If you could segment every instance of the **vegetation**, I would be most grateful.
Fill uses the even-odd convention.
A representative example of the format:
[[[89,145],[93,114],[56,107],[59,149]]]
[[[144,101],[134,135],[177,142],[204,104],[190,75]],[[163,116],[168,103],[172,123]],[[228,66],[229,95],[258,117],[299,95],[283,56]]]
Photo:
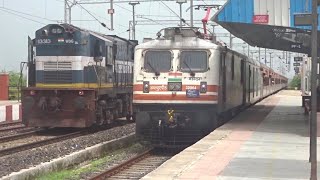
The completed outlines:
[[[97,172],[105,170],[105,166],[109,163],[116,162],[125,157],[128,152],[133,152],[137,154],[138,154],[144,151],[146,147],[145,147],[138,143],[136,143],[126,148],[117,150],[113,152],[110,152],[105,156],[99,159],[95,159],[91,161],[85,162],[77,166],[71,168],[56,172],[52,172],[47,174],[42,175],[36,178],[36,180],[55,180],[59,179],[74,180],[83,179],[83,176],[90,174],[94,172]]]
[[[289,85],[291,89],[292,88],[295,88],[300,89],[301,87],[301,76],[299,75],[295,75],[297,76],[294,76]]]
[[[9,73],[9,99],[12,100],[19,100],[17,99],[21,96],[19,96],[19,88],[21,82],[22,84],[22,86],[26,86],[26,78],[22,78],[20,81],[20,74],[19,72],[11,71]]]

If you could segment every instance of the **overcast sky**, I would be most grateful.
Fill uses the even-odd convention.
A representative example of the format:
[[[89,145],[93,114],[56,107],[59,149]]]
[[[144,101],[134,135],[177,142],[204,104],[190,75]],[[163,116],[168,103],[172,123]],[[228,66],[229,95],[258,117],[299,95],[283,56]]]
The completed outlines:
[[[13,70],[19,70],[20,61],[27,61],[27,36],[34,38],[35,31],[47,24],[63,22],[64,16],[64,0],[30,0],[26,1],[16,0],[0,0],[0,20],[1,24],[0,43],[0,71],[4,70],[8,71]],[[179,5],[174,2],[168,2],[164,1],[165,5],[161,2],[142,2],[136,6],[136,15],[144,15],[144,18],[138,17],[136,19],[138,23],[136,27],[136,38],[140,43],[144,37],[149,37],[154,38],[156,33],[166,26],[176,26],[177,23],[170,25],[164,25],[160,22],[156,25],[138,25],[140,21],[149,19],[152,24],[152,20],[178,20],[177,14],[179,14]],[[103,27],[79,5],[72,6],[72,24],[84,28],[107,34],[115,34],[125,38],[130,37],[127,31],[129,27],[129,23],[132,19],[132,6],[127,3],[120,3],[114,5],[115,12],[114,17],[114,31],[110,31]],[[107,13],[107,8],[108,10],[111,4],[103,4],[87,5],[83,4],[82,6],[95,16],[99,21],[103,22],[110,28],[110,17]],[[194,4],[224,4],[225,0],[213,0],[211,1],[205,0],[203,1],[195,1]],[[199,20],[203,18],[206,12],[203,10],[194,10],[194,20]],[[183,18],[189,21],[190,13],[186,11],[189,6],[189,2],[183,5]],[[242,41],[238,39],[234,39],[235,47],[237,51],[243,52]],[[216,27],[216,32],[223,33],[227,32],[220,27]],[[229,44],[228,38],[219,37],[219,39]],[[200,23],[194,26],[202,26]],[[101,0],[90,0],[93,2]],[[212,16],[216,11],[213,11],[211,15]],[[91,1],[89,0],[81,0],[84,1]]]

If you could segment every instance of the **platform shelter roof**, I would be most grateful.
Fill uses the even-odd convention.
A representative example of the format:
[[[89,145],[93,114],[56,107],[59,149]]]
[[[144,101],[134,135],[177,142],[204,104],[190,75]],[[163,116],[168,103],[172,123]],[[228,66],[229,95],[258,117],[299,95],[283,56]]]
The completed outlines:
[[[311,6],[312,0],[228,0],[211,19],[226,29],[234,35],[244,40],[252,46],[297,52],[309,54],[311,50],[310,46],[311,38],[311,26],[295,26],[294,17],[296,14],[307,13],[311,13]],[[318,6],[318,13],[320,10]],[[320,28],[318,25],[318,31]]]

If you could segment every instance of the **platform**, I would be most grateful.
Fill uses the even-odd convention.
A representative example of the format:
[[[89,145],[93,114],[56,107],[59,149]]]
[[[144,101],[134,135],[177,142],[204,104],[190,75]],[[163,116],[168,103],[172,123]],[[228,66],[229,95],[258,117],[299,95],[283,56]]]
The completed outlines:
[[[23,119],[22,118],[22,114],[21,103],[17,101],[0,101],[0,123],[9,122],[19,120]]]
[[[303,109],[301,106],[301,93],[298,91],[282,91],[269,97],[236,116],[233,120],[217,129],[213,132],[192,146],[189,147],[166,162],[158,168],[145,176],[143,180],[181,179],[185,180],[200,179],[238,180],[242,180],[246,179],[250,180],[273,179],[289,180],[298,179],[309,179],[310,170],[309,153],[308,117],[304,115]]]

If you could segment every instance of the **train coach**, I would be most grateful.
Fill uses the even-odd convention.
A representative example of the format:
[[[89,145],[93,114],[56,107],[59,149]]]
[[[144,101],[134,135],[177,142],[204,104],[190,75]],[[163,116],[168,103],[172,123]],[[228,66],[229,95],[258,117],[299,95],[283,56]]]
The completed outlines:
[[[107,35],[79,28],[69,24],[50,24],[36,31],[34,40],[29,39],[28,82],[29,87],[22,89],[22,97],[23,123],[32,127],[88,127],[94,124],[106,124],[119,117],[129,117],[131,111],[132,99],[133,58],[134,48],[137,44],[137,41],[130,41],[120,37],[112,35]]]
[[[276,73],[271,69],[264,65],[226,47],[214,43],[210,40],[204,38],[205,36],[199,32],[197,28],[185,28],[177,27],[175,28],[166,28],[159,32],[156,39],[147,42],[139,45],[135,49],[134,72],[133,101],[133,105],[136,122],[136,135],[157,145],[169,145],[171,146],[191,143],[207,134],[223,123],[228,119],[246,107],[287,86],[287,78]]]

